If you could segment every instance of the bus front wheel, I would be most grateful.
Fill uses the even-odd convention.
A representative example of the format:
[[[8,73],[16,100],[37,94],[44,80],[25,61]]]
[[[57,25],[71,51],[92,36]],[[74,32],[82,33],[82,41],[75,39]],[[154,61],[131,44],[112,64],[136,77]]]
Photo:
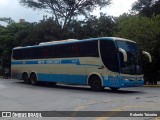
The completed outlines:
[[[30,77],[31,83],[33,85],[37,85],[38,81],[37,83],[37,78],[35,74],[33,72]]]
[[[89,84],[92,90],[96,91],[100,91],[104,89],[103,85],[102,87],[101,79],[99,77],[94,75],[95,76],[91,76],[89,80]]]

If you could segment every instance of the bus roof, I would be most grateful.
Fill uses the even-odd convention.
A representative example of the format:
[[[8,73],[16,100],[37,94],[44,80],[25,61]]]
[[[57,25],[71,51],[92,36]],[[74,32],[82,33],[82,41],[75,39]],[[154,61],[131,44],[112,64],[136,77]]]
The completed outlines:
[[[47,46],[54,45],[63,44],[74,43],[88,41],[103,40],[109,40],[116,41],[114,40],[126,41],[135,43],[137,43],[131,40],[126,39],[117,37],[101,37],[99,38],[92,38],[79,40],[77,39],[70,39],[57,41],[45,42],[43,42],[37,45],[29,46],[21,46],[13,48],[14,49],[28,48],[37,47]]]

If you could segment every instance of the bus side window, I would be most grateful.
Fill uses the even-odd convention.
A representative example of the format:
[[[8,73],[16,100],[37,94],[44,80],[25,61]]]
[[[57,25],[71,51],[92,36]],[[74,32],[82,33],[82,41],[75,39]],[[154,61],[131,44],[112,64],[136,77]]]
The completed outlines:
[[[63,45],[59,45],[53,46],[52,51],[54,51],[53,55],[51,55],[55,58],[63,58],[67,56],[66,54],[67,48],[66,50],[66,45],[65,44]]]
[[[67,58],[68,57],[79,57],[80,55],[80,50],[79,52],[80,48],[79,50],[79,44],[73,43],[75,44],[70,44],[66,45]]]
[[[23,49],[23,59],[30,59],[31,57],[31,48],[25,48],[27,49]]]
[[[50,50],[51,54],[51,57],[54,58],[55,58],[55,47],[53,46],[51,46],[51,52]]]
[[[98,41],[92,41],[90,42],[83,42],[81,45],[81,53],[83,57],[98,57],[99,56],[98,51]]]
[[[17,59],[18,57],[18,50],[13,50],[13,59]]]
[[[52,50],[51,46],[46,46],[48,47],[42,47],[41,52],[42,57],[45,58],[51,58],[52,56]]]
[[[80,47],[79,47],[77,43],[77,45],[75,44],[73,48],[73,56],[75,57],[79,57],[80,55]]]
[[[38,48],[32,48],[32,58],[34,59],[43,58],[41,53],[41,49],[43,48],[39,47],[36,47]]]
[[[23,53],[22,49],[15,49],[17,50],[13,50],[13,59],[22,59],[23,57]]]
[[[53,58],[57,58],[58,56],[58,46],[56,45],[57,46],[53,46],[53,48],[52,48],[54,52],[53,54]]]
[[[62,57],[63,58],[67,57],[67,53],[65,52],[67,52],[67,48],[66,44],[61,45],[59,47],[59,51],[58,49],[59,52],[58,53],[60,59]]]
[[[100,50],[101,48],[100,52],[101,50],[101,57],[103,62],[108,69],[112,71],[117,72],[119,71],[118,60],[118,56],[116,51],[116,47],[113,41],[109,41],[103,40],[102,42],[101,40],[101,45]]]

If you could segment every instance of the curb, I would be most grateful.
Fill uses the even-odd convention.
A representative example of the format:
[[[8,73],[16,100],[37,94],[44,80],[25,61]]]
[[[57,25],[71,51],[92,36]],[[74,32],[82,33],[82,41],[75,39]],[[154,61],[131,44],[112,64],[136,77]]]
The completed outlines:
[[[143,87],[160,87],[160,84],[156,85],[143,85]]]

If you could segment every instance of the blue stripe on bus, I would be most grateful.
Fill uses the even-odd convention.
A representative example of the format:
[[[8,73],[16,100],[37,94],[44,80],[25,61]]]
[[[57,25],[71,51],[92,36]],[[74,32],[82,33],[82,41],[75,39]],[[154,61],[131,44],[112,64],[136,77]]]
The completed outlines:
[[[79,59],[73,59],[69,60],[38,60],[28,61],[22,60],[24,61],[12,61],[11,64],[80,64],[80,63]]]
[[[87,76],[85,75],[76,75],[62,74],[46,74],[38,73],[37,76],[38,74],[38,79],[39,81],[48,82],[60,82],[74,84],[87,84]]]
[[[72,59],[74,60],[61,60],[61,64],[75,64],[79,65],[80,63],[81,62],[77,59]]]
[[[86,85],[87,84],[87,80],[88,76],[86,75],[79,75],[63,74],[51,74],[37,73],[38,81],[49,82],[56,82],[72,84]],[[132,81],[126,80],[125,80],[122,78],[115,77],[115,79],[113,79],[113,77],[108,76],[107,79],[103,77],[102,78],[103,82],[103,86],[108,87],[120,88],[131,87],[136,87],[144,85],[144,80],[142,78],[137,80]],[[21,73],[17,74],[14,78],[16,78],[21,79],[22,78],[22,74]]]
[[[70,60],[40,60],[26,61],[12,61],[11,64],[14,65],[18,65],[25,64],[23,65],[27,64],[25,65],[36,64],[73,64],[85,66],[98,66],[98,67],[101,65],[89,64],[80,64],[80,63],[79,59],[72,59]]]
[[[87,80],[88,76],[86,75],[78,75],[62,74],[48,74],[38,73],[37,76],[38,74],[38,79],[39,81],[48,82],[61,82],[63,83],[84,85],[87,84]],[[129,87],[142,86],[144,84],[144,80],[140,79],[140,80],[131,81],[122,79],[117,77],[114,81],[113,78],[109,77],[108,78],[106,81],[103,77],[103,86],[108,87],[122,88]]]
[[[12,60],[11,64],[23,64],[23,62],[21,61],[15,61],[13,62]]]
[[[38,61],[27,61],[23,64],[38,64]]]

